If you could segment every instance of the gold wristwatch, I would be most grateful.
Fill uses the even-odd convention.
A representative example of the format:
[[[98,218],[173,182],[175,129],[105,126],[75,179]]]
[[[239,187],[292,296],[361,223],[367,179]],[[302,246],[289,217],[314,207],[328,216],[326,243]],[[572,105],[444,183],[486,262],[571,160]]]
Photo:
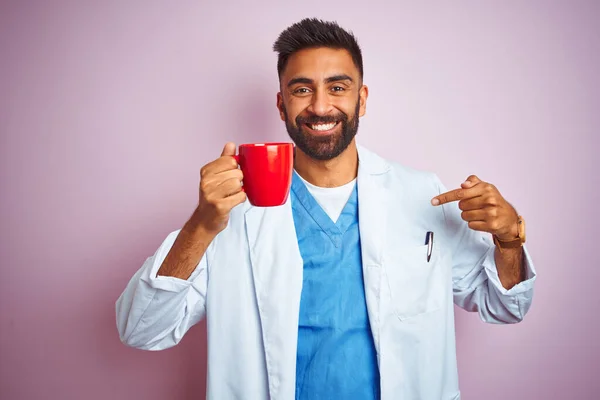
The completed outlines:
[[[496,235],[493,235],[495,244],[500,250],[510,248],[517,248],[523,246],[526,240],[525,227],[525,221],[523,217],[519,215],[518,217],[518,221],[517,225],[518,229],[517,238],[507,241],[503,241],[499,239]]]

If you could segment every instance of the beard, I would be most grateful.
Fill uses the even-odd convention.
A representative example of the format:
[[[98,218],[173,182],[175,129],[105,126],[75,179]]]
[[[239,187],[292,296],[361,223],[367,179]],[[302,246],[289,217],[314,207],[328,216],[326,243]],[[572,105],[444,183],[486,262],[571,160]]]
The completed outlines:
[[[300,150],[313,159],[321,161],[326,161],[335,158],[345,151],[357,134],[359,123],[360,99],[357,102],[354,113],[351,117],[340,111],[337,115],[325,116],[312,115],[305,117],[297,116],[295,120],[295,125],[289,118],[284,106],[283,111],[285,118],[286,128],[291,139]],[[335,123],[341,124],[341,131],[328,135],[316,135],[306,131],[305,124]]]

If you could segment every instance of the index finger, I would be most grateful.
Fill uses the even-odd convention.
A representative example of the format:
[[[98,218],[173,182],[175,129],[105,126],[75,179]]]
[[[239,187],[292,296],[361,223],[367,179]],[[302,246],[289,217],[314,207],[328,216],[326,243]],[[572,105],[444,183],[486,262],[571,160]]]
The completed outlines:
[[[456,189],[446,192],[435,197],[431,201],[432,205],[436,206],[445,204],[450,202],[459,201],[464,199],[468,199],[480,196],[482,191],[476,186],[473,187],[468,189]]]

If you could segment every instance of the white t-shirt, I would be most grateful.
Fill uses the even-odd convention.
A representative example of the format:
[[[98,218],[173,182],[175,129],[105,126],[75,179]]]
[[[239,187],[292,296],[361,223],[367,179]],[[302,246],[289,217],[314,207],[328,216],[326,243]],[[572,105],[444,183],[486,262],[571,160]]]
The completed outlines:
[[[328,188],[316,186],[308,182],[298,174],[297,174],[302,180],[313,197],[334,223],[337,221],[351,194],[356,183],[356,179],[344,185],[338,187]]]

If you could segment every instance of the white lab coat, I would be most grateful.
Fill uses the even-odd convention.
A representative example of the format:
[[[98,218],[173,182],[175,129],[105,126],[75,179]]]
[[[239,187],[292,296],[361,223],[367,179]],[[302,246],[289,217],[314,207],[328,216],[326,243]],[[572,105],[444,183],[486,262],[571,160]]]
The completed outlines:
[[[460,399],[457,371],[453,302],[467,310],[477,312],[483,321],[494,323],[517,323],[524,317],[531,304],[535,274],[532,262],[526,249],[527,280],[506,291],[500,283],[494,261],[494,247],[488,235],[471,230],[461,218],[456,202],[433,208],[430,199],[446,190],[435,174],[413,170],[385,160],[359,146],[358,198],[364,281],[369,318],[378,357],[382,399],[420,399],[433,400]],[[188,281],[170,277],[157,277],[156,273],[179,232],[172,232],[132,278],[116,304],[117,325],[122,343],[141,349],[160,350],[176,345],[190,327],[207,316],[208,358],[207,398],[216,400],[239,399],[294,399],[299,306],[302,287],[303,264],[297,243],[290,200],[283,207],[259,208],[246,203],[232,209],[229,226],[216,237]],[[426,231],[434,231],[433,257],[426,262]]]

